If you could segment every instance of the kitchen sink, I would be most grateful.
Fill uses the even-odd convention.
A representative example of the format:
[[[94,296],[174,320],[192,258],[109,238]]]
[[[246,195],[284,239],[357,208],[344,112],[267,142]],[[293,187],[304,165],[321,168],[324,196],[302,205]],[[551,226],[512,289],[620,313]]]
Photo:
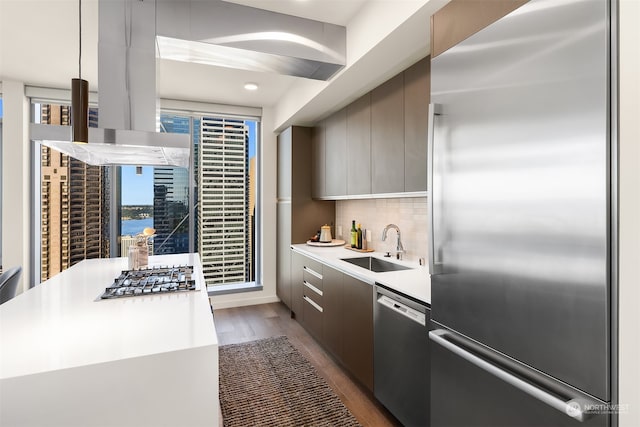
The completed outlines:
[[[374,272],[384,272],[406,270],[411,268],[394,263],[386,261],[381,259],[368,256],[369,257],[342,258],[342,260]]]

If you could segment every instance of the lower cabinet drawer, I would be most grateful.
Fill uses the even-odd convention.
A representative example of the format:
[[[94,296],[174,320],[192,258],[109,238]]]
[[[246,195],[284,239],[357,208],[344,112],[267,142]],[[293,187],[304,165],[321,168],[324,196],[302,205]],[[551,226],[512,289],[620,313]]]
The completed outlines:
[[[303,316],[305,328],[318,340],[322,342],[323,318],[323,308],[306,295],[303,295]]]
[[[319,289],[315,286],[305,280],[303,283],[303,296],[308,298],[319,306],[323,308],[323,291]]]
[[[311,272],[312,274],[320,276],[320,280],[323,272],[323,264],[313,259],[306,257],[305,256],[304,263],[304,269]]]
[[[323,290],[323,276],[315,271],[314,270],[310,270],[305,267],[303,270],[303,280],[317,288],[319,290]]]

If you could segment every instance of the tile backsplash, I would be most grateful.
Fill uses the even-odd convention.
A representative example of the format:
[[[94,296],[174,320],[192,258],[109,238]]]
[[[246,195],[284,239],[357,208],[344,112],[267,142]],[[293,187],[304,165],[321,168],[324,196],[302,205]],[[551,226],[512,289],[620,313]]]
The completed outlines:
[[[405,252],[404,259],[408,261],[416,261],[420,258],[427,258],[428,253],[427,232],[427,200],[425,196],[415,198],[371,199],[336,201],[336,227],[334,231],[337,237],[349,242],[351,221],[354,220],[362,225],[362,230],[367,229],[371,234],[370,247],[381,252],[394,251],[396,247],[396,230],[389,230],[386,241],[382,241],[382,233],[385,226],[391,223],[396,224],[400,229]],[[342,236],[338,236],[338,226],[342,226]]]

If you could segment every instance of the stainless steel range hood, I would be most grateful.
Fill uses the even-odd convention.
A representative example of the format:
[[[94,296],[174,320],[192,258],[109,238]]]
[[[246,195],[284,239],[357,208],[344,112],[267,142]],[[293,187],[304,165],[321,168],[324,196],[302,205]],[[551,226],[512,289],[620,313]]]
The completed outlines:
[[[71,142],[71,127],[67,126],[36,124],[30,126],[31,140],[39,141],[45,145],[91,165],[125,165],[148,166],[174,166],[188,168],[190,151],[189,144],[189,135],[185,135],[139,131],[95,128],[89,128],[89,144],[79,144]]]
[[[78,144],[71,142],[71,127],[36,124],[30,126],[31,139],[92,165],[136,165],[189,167],[191,146],[189,134],[156,133],[156,118],[159,111],[156,106],[156,52],[155,1],[125,0],[121,1],[99,0],[99,42],[98,46],[99,90],[99,128],[89,128],[89,144]]]

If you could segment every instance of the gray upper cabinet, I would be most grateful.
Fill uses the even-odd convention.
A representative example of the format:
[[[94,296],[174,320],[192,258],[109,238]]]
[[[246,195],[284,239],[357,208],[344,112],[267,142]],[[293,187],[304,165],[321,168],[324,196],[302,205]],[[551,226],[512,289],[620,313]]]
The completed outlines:
[[[290,183],[292,203],[301,202],[310,202],[311,183],[312,179],[310,171],[311,161],[311,128],[307,127],[294,126],[285,130],[283,134],[291,130],[291,139],[288,145],[291,152],[287,153],[290,171],[291,174],[289,179]],[[283,166],[283,170],[286,172],[287,168]]]
[[[371,95],[369,93],[347,106],[347,195],[354,195],[371,194]]]
[[[401,73],[374,89],[371,93],[371,151],[372,193],[395,193],[404,192],[404,133],[405,129],[404,120],[404,108],[403,73]]]
[[[326,119],[325,124],[325,143],[326,163],[325,174],[326,192],[328,196],[341,196],[347,194],[347,159],[346,155],[347,139],[347,130],[346,107]]]
[[[430,95],[430,57],[426,57],[315,126],[312,133],[313,148],[312,153],[312,194],[315,199],[337,199],[369,195],[381,197],[390,193],[396,194],[426,192],[426,182],[428,110]]]
[[[428,107],[430,96],[430,57],[427,57],[405,70],[404,75],[404,134],[405,138],[404,165],[404,192],[427,191],[427,174],[426,170],[428,122]]]
[[[312,157],[311,161],[312,175],[312,197],[317,198],[321,198],[327,196],[326,185],[326,152],[325,129],[325,124],[324,121],[314,127],[311,134],[312,142]]]
[[[277,167],[278,171],[277,180],[277,198],[280,200],[285,200],[291,197],[291,166],[292,147],[291,143],[292,137],[292,129],[291,127],[284,130],[277,138]]]

